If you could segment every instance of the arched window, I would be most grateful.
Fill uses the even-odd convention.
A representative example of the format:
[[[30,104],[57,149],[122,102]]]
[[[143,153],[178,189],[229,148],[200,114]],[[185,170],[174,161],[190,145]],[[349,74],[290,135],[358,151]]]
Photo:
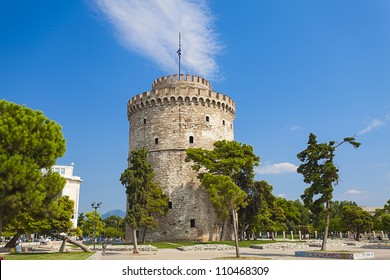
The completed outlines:
[[[189,136],[189,143],[192,144],[194,143],[194,137],[193,136]]]
[[[143,119],[143,124],[146,124],[146,118]]]
[[[223,120],[223,125],[225,125],[225,120]]]
[[[209,122],[210,119],[209,116],[206,116],[206,122]]]
[[[158,138],[155,138],[155,143],[157,146],[158,142]]]

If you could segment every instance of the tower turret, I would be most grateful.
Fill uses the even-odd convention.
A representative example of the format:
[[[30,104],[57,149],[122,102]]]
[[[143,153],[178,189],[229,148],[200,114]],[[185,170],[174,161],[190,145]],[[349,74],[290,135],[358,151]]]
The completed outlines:
[[[234,140],[233,124],[235,113],[235,104],[232,99],[227,96],[212,90],[209,82],[205,79],[197,76],[183,75],[174,75],[160,78],[154,81],[152,85],[152,90],[135,96],[128,101],[128,119],[130,123],[130,133],[129,150],[145,148],[149,151],[148,161],[152,165],[155,176],[154,180],[169,198],[169,209],[168,214],[160,219],[158,229],[148,234],[148,240],[219,240],[222,224],[217,217],[206,192],[191,167],[191,163],[185,162],[185,150],[194,147],[213,149],[213,143],[219,140]]]

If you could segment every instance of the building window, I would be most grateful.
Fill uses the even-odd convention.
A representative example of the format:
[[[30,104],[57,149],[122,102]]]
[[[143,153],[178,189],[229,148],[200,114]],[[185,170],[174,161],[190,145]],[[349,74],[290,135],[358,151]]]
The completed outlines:
[[[209,122],[210,119],[209,116],[206,116],[206,122]]]
[[[189,143],[192,144],[194,143],[194,137],[193,136],[189,136]]]
[[[146,124],[146,118],[143,119],[143,124]]]
[[[159,141],[158,142],[158,138],[155,138],[155,144],[157,145]]]
[[[173,205],[172,201],[169,201],[168,204],[168,208],[171,209],[172,209]]]
[[[63,175],[65,174],[65,168],[60,168],[60,174]]]
[[[223,125],[225,125],[225,120],[223,120]]]
[[[190,226],[191,228],[195,228],[195,219],[191,219],[190,222]]]

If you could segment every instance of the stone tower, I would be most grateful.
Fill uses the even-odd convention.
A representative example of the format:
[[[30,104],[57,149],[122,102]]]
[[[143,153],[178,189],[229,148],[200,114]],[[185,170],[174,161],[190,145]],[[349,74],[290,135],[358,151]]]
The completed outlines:
[[[154,180],[163,190],[169,199],[169,209],[168,214],[160,219],[158,229],[147,234],[147,241],[182,240],[197,240],[202,241],[219,240],[222,227],[222,223],[217,217],[206,192],[191,167],[191,163],[185,162],[186,149],[193,148],[213,149],[213,143],[219,140],[234,140],[233,125],[235,114],[235,104],[232,99],[225,95],[211,90],[210,83],[205,79],[200,77],[187,75],[161,77],[152,83],[152,90],[135,96],[128,101],[128,119],[130,123],[130,132],[129,151],[136,149],[146,148],[149,152],[148,160],[152,167],[155,175]]]

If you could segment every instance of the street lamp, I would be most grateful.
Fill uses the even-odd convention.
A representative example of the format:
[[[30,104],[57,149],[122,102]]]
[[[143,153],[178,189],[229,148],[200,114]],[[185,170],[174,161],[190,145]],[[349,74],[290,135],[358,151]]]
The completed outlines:
[[[94,210],[94,215],[93,232],[93,249],[95,252],[96,238],[96,221],[97,209],[101,207],[102,202],[96,203],[97,202],[93,202],[91,205],[91,206]]]

